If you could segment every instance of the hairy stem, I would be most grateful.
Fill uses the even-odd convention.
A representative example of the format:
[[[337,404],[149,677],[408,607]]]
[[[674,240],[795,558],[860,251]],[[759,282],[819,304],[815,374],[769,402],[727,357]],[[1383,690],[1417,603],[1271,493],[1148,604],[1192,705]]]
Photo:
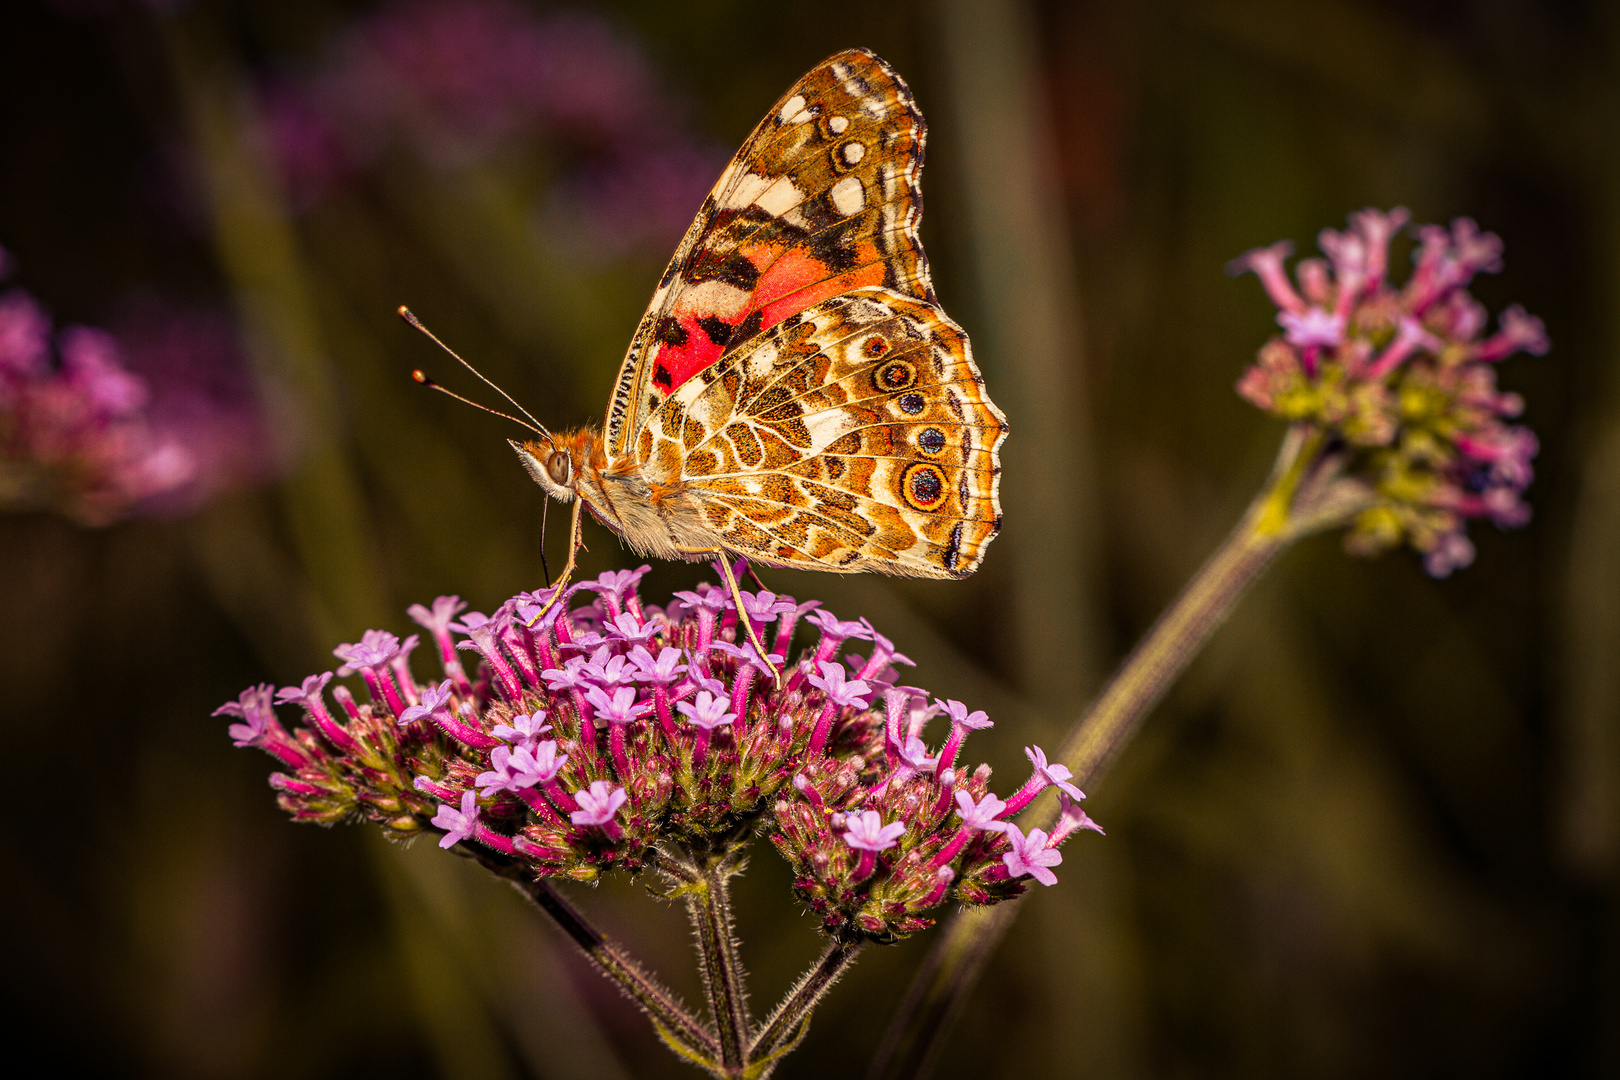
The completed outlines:
[[[853,962],[864,946],[864,941],[834,940],[829,943],[816,964],[806,972],[765,1023],[749,1051],[750,1059],[756,1061],[769,1056],[797,1034],[804,1022],[829,989]]]
[[[656,870],[667,878],[677,887],[682,888],[694,886],[701,881],[700,871],[691,863],[667,851],[659,850],[654,854],[653,865]]]
[[[744,979],[733,932],[727,881],[731,871],[724,860],[705,860],[699,869],[697,881],[684,893],[698,943],[703,979],[719,1044],[719,1059],[727,1074],[741,1073],[746,1064],[750,1039]]]
[[[1298,425],[1286,437],[1269,480],[1251,504],[1241,522],[1143,638],[1068,737],[1057,757],[1072,769],[1077,785],[1088,785],[1107,767],[1272,561],[1287,546],[1302,536],[1346,523],[1371,500],[1365,487],[1338,474],[1339,457],[1325,452],[1320,432]],[[868,1075],[876,1080],[925,1077],[937,1059],[942,1039],[1017,913],[1017,901],[959,912],[941,933],[894,1020]],[[1050,799],[1037,802],[1020,819],[1024,828],[1043,818],[1048,829],[1053,812]]]
[[[546,882],[533,879],[517,865],[491,853],[472,851],[470,856],[495,873],[512,882],[568,935],[587,957],[658,1025],[668,1039],[685,1049],[691,1058],[713,1060],[720,1055],[720,1046],[714,1034],[684,1007],[674,993],[641,967],[624,948],[591,925],[582,914]]]

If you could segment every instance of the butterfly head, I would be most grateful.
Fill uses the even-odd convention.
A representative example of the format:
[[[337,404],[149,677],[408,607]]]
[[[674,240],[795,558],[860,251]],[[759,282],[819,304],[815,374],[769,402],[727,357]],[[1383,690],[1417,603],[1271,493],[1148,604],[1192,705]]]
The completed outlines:
[[[508,440],[529,475],[550,496],[564,503],[571,502],[576,496],[576,486],[579,469],[567,441],[544,438],[525,442]]]
[[[591,497],[600,487],[600,472],[606,463],[601,434],[589,428],[581,428],[572,431],[546,434],[539,439],[523,442],[508,440],[531,478],[552,497],[566,504],[583,495],[593,505],[600,501]]]

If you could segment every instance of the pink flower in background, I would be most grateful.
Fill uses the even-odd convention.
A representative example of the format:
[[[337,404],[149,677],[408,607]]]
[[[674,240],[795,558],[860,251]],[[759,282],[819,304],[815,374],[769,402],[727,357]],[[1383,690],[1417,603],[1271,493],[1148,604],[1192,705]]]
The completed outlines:
[[[480,815],[474,791],[463,792],[459,808],[443,805],[439,807],[432,821],[432,825],[445,831],[439,842],[440,848],[448,848],[463,840],[469,839],[475,835]]]
[[[279,438],[271,429],[258,383],[242,348],[239,325],[223,311],[177,305],[151,296],[139,296],[127,303],[113,325],[131,370],[147,381],[153,394],[148,410],[153,427],[192,455],[195,470],[189,486],[168,492],[150,508],[164,512],[187,512],[221,492],[263,484],[283,472],[296,449],[285,435]]]
[[[653,73],[635,45],[603,20],[580,13],[538,13],[509,0],[419,0],[383,6],[339,31],[312,69],[298,77],[267,80],[258,98],[265,138],[280,168],[287,197],[295,209],[306,210],[401,150],[441,169],[459,169],[498,157],[542,161],[548,189],[537,204],[537,219],[565,245],[598,258],[617,256],[640,245],[666,245],[679,236],[724,165],[724,155],[693,140],[678,103]]]
[[[0,296],[0,507],[15,510],[50,509],[89,525],[104,525],[128,516],[188,512],[225,488],[270,475],[276,458],[268,450],[257,401],[228,319],[144,305],[119,335],[83,326],[55,330],[42,305],[25,291],[14,289]]]
[[[324,116],[313,100],[297,85],[287,80],[273,80],[263,83],[258,92],[258,114],[263,138],[270,155],[280,170],[284,195],[294,212],[306,212],[359,172],[359,167],[344,146],[337,130]]]
[[[1365,210],[1352,215],[1346,231],[1323,230],[1318,243],[1326,259],[1303,259],[1296,268],[1298,291],[1285,270],[1288,242],[1252,250],[1232,262],[1231,272],[1253,271],[1279,310],[1277,321],[1284,333],[1270,340],[1236,386],[1240,394],[1260,408],[1289,421],[1312,425],[1335,447],[1353,456],[1351,471],[1368,483],[1376,499],[1357,519],[1346,541],[1353,553],[1372,554],[1407,542],[1422,554],[1428,573],[1441,578],[1474,560],[1466,522],[1483,517],[1504,528],[1524,525],[1531,513],[1522,495],[1531,481],[1538,440],[1528,428],[1507,423],[1524,408],[1519,395],[1497,391],[1495,363],[1518,351],[1539,355],[1549,348],[1541,322],[1516,305],[1502,312],[1498,333],[1489,335],[1487,312],[1466,291],[1475,274],[1500,270],[1502,242],[1463,217],[1449,227],[1420,226],[1413,273],[1403,287],[1387,280],[1389,243],[1408,221],[1407,210]]]
[[[670,145],[635,145],[618,149],[612,156],[582,165],[556,185],[541,214],[547,229],[576,251],[586,251],[596,259],[620,255],[637,246],[659,246],[679,239],[724,167],[724,156],[706,147],[685,143]]]

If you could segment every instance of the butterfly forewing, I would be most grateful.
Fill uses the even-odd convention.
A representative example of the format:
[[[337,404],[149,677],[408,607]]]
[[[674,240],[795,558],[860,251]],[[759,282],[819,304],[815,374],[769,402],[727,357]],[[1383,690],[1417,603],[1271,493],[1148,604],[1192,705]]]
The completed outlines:
[[[587,462],[579,494],[638,551],[685,558],[722,549],[779,566],[962,578],[975,569],[1000,526],[998,449],[1006,433],[1005,419],[987,397],[966,337],[938,308],[918,234],[924,124],[906,86],[885,63],[862,49],[830,57],[792,87],[759,125],[722,175],[665,271],[621,368],[601,439],[601,463]]]
[[[936,306],[884,287],[853,290],[789,317],[690,380],[664,401],[638,440],[638,457],[645,475],[659,483],[680,485],[700,499],[710,527],[732,550],[772,563],[847,572],[874,569],[913,576],[962,577],[974,570],[1000,523],[997,451],[1007,429],[1002,414],[986,397],[965,336]]]
[[[903,81],[882,61],[865,50],[851,50],[821,63],[790,89],[755,130],[723,174],[672,259],[628,350],[606,418],[605,442],[610,457],[631,453],[647,420],[673,392],[760,333],[821,302],[862,286],[885,286],[905,296],[933,300],[925,257],[915,232],[922,208],[917,185],[925,136],[924,123]]]

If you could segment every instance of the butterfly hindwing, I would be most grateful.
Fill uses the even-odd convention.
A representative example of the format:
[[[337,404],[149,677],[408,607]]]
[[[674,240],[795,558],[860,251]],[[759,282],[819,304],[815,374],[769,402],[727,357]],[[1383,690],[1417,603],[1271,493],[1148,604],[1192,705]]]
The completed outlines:
[[[610,457],[632,453],[644,424],[668,396],[726,354],[794,314],[858,287],[884,286],[902,295],[933,300],[925,257],[915,234],[922,207],[917,185],[925,136],[924,122],[903,81],[884,62],[865,50],[851,50],[827,59],[795,84],[757,127],[720,178],[671,261],[627,352],[607,415],[605,442]]]
[[[881,286],[857,289],[789,317],[737,349],[668,396],[638,439],[637,455],[644,473],[659,483],[680,484],[700,501],[711,529],[734,551],[771,563],[846,572],[874,569],[913,576],[960,577],[972,572],[1000,524],[997,452],[1006,432],[1005,418],[986,396],[965,335],[933,304]]]

